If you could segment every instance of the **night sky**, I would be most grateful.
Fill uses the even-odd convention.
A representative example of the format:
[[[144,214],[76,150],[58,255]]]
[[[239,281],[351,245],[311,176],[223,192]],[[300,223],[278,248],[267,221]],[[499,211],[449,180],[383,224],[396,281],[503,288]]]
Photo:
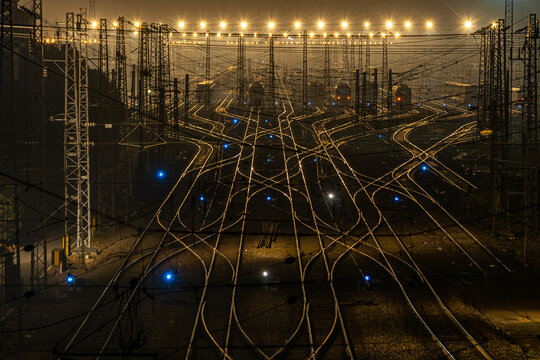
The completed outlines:
[[[319,1],[299,0],[293,2],[289,0],[256,1],[250,0],[235,0],[231,1],[215,0],[181,1],[163,0],[96,0],[96,17],[104,17],[111,19],[121,16],[134,20],[175,24],[181,19],[188,24],[197,23],[204,19],[210,24],[225,20],[230,24],[236,24],[245,19],[250,23],[265,24],[271,19],[278,23],[292,24],[297,18],[306,23],[315,24],[320,17],[328,23],[338,23],[346,18],[352,26],[354,23],[361,24],[368,19],[373,24],[382,24],[387,19],[392,19],[397,24],[409,20],[423,25],[427,19],[448,29],[461,27],[465,19],[470,19],[478,27],[498,18],[504,18],[504,0],[411,0],[407,1],[385,0],[360,1],[346,0]],[[72,11],[76,12],[79,8],[88,6],[88,0],[43,0],[45,17],[51,21],[64,20],[65,12]],[[516,22],[531,12],[540,13],[540,0],[516,0],[514,18]]]

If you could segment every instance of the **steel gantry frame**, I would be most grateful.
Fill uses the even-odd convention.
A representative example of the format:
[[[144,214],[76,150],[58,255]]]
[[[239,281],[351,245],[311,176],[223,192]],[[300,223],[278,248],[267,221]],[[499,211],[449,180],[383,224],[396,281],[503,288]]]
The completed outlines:
[[[530,243],[537,240],[538,233],[539,215],[538,204],[539,196],[538,181],[540,168],[538,164],[539,159],[538,148],[538,70],[538,39],[539,35],[538,26],[538,21],[535,14],[530,14],[524,46],[524,112],[525,118],[524,124],[525,128],[524,145],[524,150],[525,166],[523,199],[524,217],[523,257],[527,261],[528,250]]]
[[[64,235],[70,251],[74,250],[83,252],[91,247],[90,175],[89,148],[88,89],[88,38],[86,13],[77,14],[77,23],[75,24],[75,13],[67,13],[66,18],[65,71],[65,107],[64,130],[64,166],[65,184],[64,193],[65,197],[64,204],[64,213],[65,217]]]

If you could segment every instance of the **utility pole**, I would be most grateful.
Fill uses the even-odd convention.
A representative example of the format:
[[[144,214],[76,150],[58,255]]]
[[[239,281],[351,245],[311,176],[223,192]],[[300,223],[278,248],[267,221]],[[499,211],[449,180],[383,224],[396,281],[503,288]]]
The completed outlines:
[[[386,87],[388,83],[388,34],[383,33],[382,36],[382,72],[381,95],[381,102],[383,102],[383,100],[387,94],[385,94]]]
[[[364,36],[359,36],[358,41],[359,39],[358,49],[358,67],[360,68],[361,72],[367,71],[368,70],[364,68],[364,58],[363,54],[364,42]]]
[[[116,23],[116,43],[115,66],[115,73],[117,78],[115,80],[117,95],[121,103],[125,106],[129,105],[128,99],[127,88],[127,74],[126,51],[125,28],[125,21],[124,17],[119,17]],[[133,92],[131,95],[134,96]]]
[[[528,253],[529,244],[537,240],[538,232],[538,202],[539,198],[538,189],[539,166],[538,141],[538,85],[537,81],[538,73],[538,60],[537,55],[539,30],[538,29],[538,21],[535,14],[530,14],[524,46],[524,82],[525,100],[524,107],[525,119],[524,123],[525,127],[525,137],[524,141],[525,153],[524,195],[523,199],[524,217],[524,235],[523,252],[524,260],[526,261]]]
[[[508,68],[509,74],[508,85],[510,93],[510,102],[512,98],[513,76],[513,66],[512,62],[513,54],[513,32],[514,28],[513,24],[514,0],[505,0],[505,16],[504,21],[505,27],[504,31],[506,32],[505,39],[506,37],[506,58],[508,62]],[[512,114],[512,105],[510,108],[510,114]]]
[[[269,34],[269,94],[270,100],[269,98],[269,103],[272,109],[275,109],[276,98],[275,95],[275,65],[274,38],[272,34]]]
[[[364,121],[366,120],[367,112],[367,75],[368,75],[366,71],[363,72],[362,85],[362,117]],[[364,129],[365,131],[365,126]]]
[[[304,112],[307,116],[308,105],[307,107],[307,93],[308,71],[308,57],[307,59],[308,53],[307,33],[304,29],[303,36],[303,56],[302,89],[302,104]]]
[[[393,92],[392,75],[392,71],[390,68],[388,71],[388,89],[386,95],[387,105],[386,103],[387,108],[388,120],[388,127],[390,128],[392,125],[392,120],[393,100]]]
[[[331,100],[330,77],[330,56],[329,43],[326,38],[326,34],[324,37],[324,87],[326,95],[327,102],[327,106],[331,108]]]
[[[108,94],[109,68],[109,53],[108,38],[107,19],[100,19],[99,26],[99,44],[98,61],[98,65],[101,76],[102,82],[100,88],[104,93],[104,94]]]
[[[102,214],[114,217],[116,216],[115,201],[116,188],[115,183],[117,179],[116,175],[119,170],[115,169],[114,165],[118,164],[117,151],[111,144],[117,140],[117,127],[115,126],[110,130],[104,130],[104,126],[99,129],[97,133],[100,137],[97,142],[105,142],[99,148],[102,153],[110,154],[110,156],[97,156],[99,174],[98,179],[98,208]],[[109,94],[109,51],[108,38],[107,19],[100,19],[99,24],[98,49],[99,88],[101,93],[108,97]],[[104,102],[107,106],[107,114],[104,115],[103,120],[107,123],[111,123],[110,101],[104,97]],[[100,219],[100,228],[107,218],[102,216]],[[109,132],[107,135],[105,131]]]
[[[345,80],[351,79],[349,74],[350,70],[349,53],[349,42],[350,34],[348,34],[343,40],[343,70],[345,74]]]
[[[477,137],[479,137],[487,127],[488,96],[491,90],[491,87],[488,82],[489,78],[488,76],[489,70],[489,58],[490,60],[489,51],[490,47],[489,42],[491,39],[491,31],[490,26],[481,29],[477,32],[480,36],[480,53],[479,64],[477,93],[478,105],[479,108],[477,112]]]
[[[189,88],[190,90],[189,81],[189,74],[185,74],[185,81],[184,100],[184,121],[187,126],[188,121],[189,111]]]
[[[65,71],[65,107],[64,130],[64,153],[65,197],[64,212],[65,220],[64,235],[71,249],[81,252],[82,261],[84,265],[84,252],[91,247],[90,184],[88,100],[87,26],[86,13],[77,14],[77,23],[75,24],[75,13],[67,13],[66,18]]]
[[[359,69],[355,69],[355,107],[356,121],[359,122],[360,120],[360,80]]]
[[[350,33],[348,33],[347,36],[349,40],[350,44],[350,59],[349,66],[353,68],[354,69],[358,68],[356,61],[355,50],[356,47],[355,46],[354,35],[352,38]]]
[[[244,34],[240,33],[238,36],[237,59],[237,90],[238,102],[240,106],[243,106],[245,102],[244,98],[245,94],[244,64],[245,60],[244,51]]]
[[[365,71],[369,73],[370,69],[370,58],[371,46],[371,42],[372,34],[370,34],[366,37],[366,41],[365,60]]]
[[[491,163],[490,171],[492,184],[492,231],[496,231],[496,226],[501,213],[506,220],[509,209],[508,203],[507,170],[507,156],[506,156],[508,141],[508,106],[506,94],[508,89],[506,83],[507,74],[506,67],[506,54],[505,50],[506,41],[505,37],[506,33],[504,29],[505,25],[503,19],[499,19],[491,28],[490,66],[490,86],[492,93],[488,103],[491,134],[490,139],[490,155]],[[508,225],[506,221],[504,225]]]
[[[2,0],[1,4],[0,39],[1,43],[0,56],[0,117],[1,121],[0,128],[0,169],[11,176],[16,176],[16,153],[15,140],[14,78],[13,35],[12,0]],[[19,227],[18,190],[17,186],[5,177],[0,177],[0,184],[0,310],[0,317],[6,315],[10,302],[17,297],[19,292],[20,270]]]
[[[377,118],[378,112],[378,72],[377,68],[373,68],[373,93],[372,108],[372,112],[375,118]]]
[[[179,124],[179,93],[178,82],[178,78],[174,78],[173,81],[173,126],[178,126]]]
[[[476,32],[480,37],[480,51],[478,97],[479,108],[477,118],[477,123],[480,135],[488,138],[490,157],[491,199],[491,230],[495,231],[501,214],[503,215],[505,229],[509,226],[508,217],[509,207],[508,166],[508,150],[510,117],[509,100],[509,80],[510,76],[507,70],[506,32],[504,20],[501,19]]]
[[[210,48],[211,50],[210,34],[206,32],[206,39],[205,60],[205,72],[206,88],[206,92],[205,96],[206,100],[205,102],[207,106],[211,103],[210,98],[211,93],[210,82],[210,54],[211,56]]]

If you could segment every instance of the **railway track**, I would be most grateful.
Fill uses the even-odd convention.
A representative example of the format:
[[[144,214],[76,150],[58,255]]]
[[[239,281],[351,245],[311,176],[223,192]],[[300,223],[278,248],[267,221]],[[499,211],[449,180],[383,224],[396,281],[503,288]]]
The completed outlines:
[[[379,201],[380,194],[391,190],[413,201],[481,272],[484,266],[476,262],[477,251],[471,252],[469,244],[477,244],[493,261],[499,259],[414,179],[414,172],[418,165],[429,161],[436,166],[435,175],[458,189],[471,184],[436,158],[437,153],[467,137],[473,124],[466,124],[426,149],[422,149],[409,140],[409,133],[445,115],[435,107],[423,118],[395,128],[392,139],[410,155],[408,159],[378,178],[372,178],[354,169],[339,147],[376,133],[369,123],[351,124],[349,111],[328,117],[324,108],[312,113],[311,128],[306,123],[307,115],[298,115],[287,95],[279,114],[265,115],[252,106],[242,114],[231,108],[233,98],[227,95],[219,104],[221,115],[235,122],[230,125],[212,120],[203,106],[195,106],[190,113],[194,121],[185,127],[201,136],[193,142],[198,151],[133,247],[93,307],[65,344],[64,353],[87,343],[91,334],[99,349],[96,358],[104,356],[117,335],[133,334],[138,330],[136,319],[142,308],[149,306],[149,288],[159,274],[187,258],[195,266],[191,269],[200,286],[194,290],[193,315],[187,318],[188,335],[174,357],[219,359],[258,358],[268,360],[289,357],[311,359],[338,358],[354,359],[371,348],[367,334],[355,324],[357,303],[350,300],[342,281],[369,288],[369,269],[377,269],[392,291],[411,310],[403,317],[413,319],[446,358],[453,359],[492,359],[489,354],[445,303],[430,281],[421,260],[416,259],[389,219]],[[126,285],[127,289],[116,304],[117,309],[100,321],[107,311],[100,306],[118,289],[118,284]],[[289,263],[278,264],[268,256],[281,250],[272,246],[278,237],[280,245],[292,250]],[[312,181],[312,175],[321,166],[331,182]],[[147,235],[150,224],[157,224],[163,232],[158,238]],[[258,332],[258,326],[264,321],[279,332]],[[201,185],[210,179],[217,184],[209,193]],[[437,213],[430,215],[427,203],[438,207]],[[166,306],[168,297],[157,300],[158,306]],[[383,289],[372,289],[373,296],[384,294]],[[288,94],[279,76],[281,93]],[[185,188],[177,186],[184,181],[191,185]],[[364,305],[374,304],[374,299],[366,299]],[[201,190],[200,205],[194,205]],[[225,141],[229,150],[219,149]],[[470,241],[465,247],[462,235]],[[284,316],[288,321],[274,322]],[[279,214],[281,221],[272,221]]]

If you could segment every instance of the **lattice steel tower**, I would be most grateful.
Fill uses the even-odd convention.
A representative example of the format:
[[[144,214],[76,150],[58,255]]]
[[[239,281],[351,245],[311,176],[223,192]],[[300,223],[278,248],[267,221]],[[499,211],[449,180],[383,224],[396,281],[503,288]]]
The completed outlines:
[[[64,152],[65,198],[64,208],[65,216],[65,226],[64,233],[72,250],[83,251],[91,247],[90,182],[89,141],[88,96],[88,66],[87,62],[88,50],[87,26],[86,13],[77,14],[77,24],[73,13],[67,13],[66,18],[65,71],[65,108],[64,131]]]

